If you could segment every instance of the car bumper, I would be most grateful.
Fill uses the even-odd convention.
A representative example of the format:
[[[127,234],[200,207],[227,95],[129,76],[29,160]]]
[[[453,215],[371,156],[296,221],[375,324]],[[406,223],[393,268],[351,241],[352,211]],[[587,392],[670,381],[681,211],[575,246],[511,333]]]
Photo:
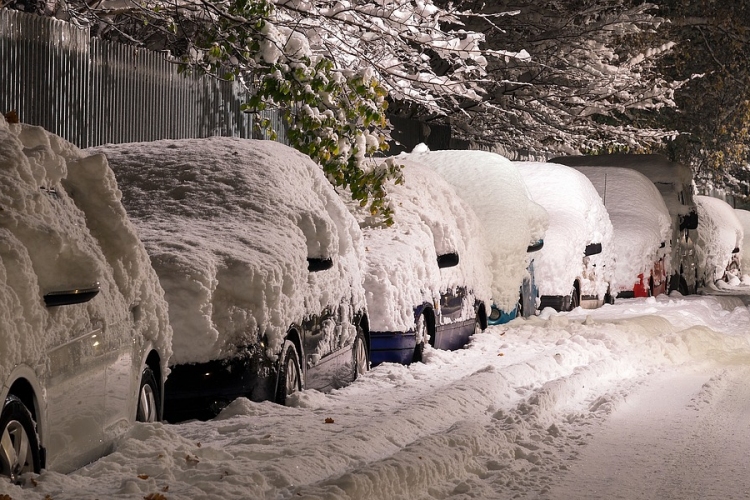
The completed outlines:
[[[408,364],[412,362],[416,345],[416,336],[415,332],[370,332],[370,358],[372,366],[386,362]]]
[[[254,401],[274,400],[277,374],[276,364],[268,360],[260,349],[255,352],[246,352],[236,358],[225,360],[216,360],[205,363],[173,365],[165,385],[164,418],[169,422],[177,422],[189,419],[207,419],[212,418],[237,397],[246,397]]]

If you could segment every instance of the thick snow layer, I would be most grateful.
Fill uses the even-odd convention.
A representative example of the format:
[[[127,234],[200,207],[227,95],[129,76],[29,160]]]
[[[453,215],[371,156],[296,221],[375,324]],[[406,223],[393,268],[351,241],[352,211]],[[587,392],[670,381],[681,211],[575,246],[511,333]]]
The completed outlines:
[[[648,276],[655,262],[671,254],[671,218],[662,196],[651,180],[638,171],[624,168],[574,167],[590,180],[602,199],[607,210],[614,232],[613,241],[615,268],[612,293],[631,289],[639,280],[639,273]]]
[[[2,330],[0,345],[0,382],[5,383],[11,371],[20,364],[30,367],[41,380],[49,376],[47,351],[95,329],[91,317],[110,326],[108,333],[120,332],[121,338],[112,340],[115,344],[130,345],[136,339],[147,339],[161,352],[164,371],[171,351],[171,336],[164,293],[150,264],[148,256],[122,206],[114,175],[103,156],[89,154],[41,128],[19,124],[9,125],[0,116],[0,323]],[[101,288],[99,295],[85,304],[46,308],[42,297],[47,293],[91,286],[97,282]]]
[[[690,168],[679,163],[673,162],[661,154],[612,154],[610,155],[593,155],[558,157],[548,161],[571,166],[596,166],[619,167],[634,169],[646,175],[659,189],[671,214],[686,215],[692,206],[693,176]]]
[[[186,500],[275,499],[469,498],[484,499],[507,498],[593,499],[608,498],[740,498],[750,486],[744,463],[750,443],[747,426],[738,424],[750,410],[747,379],[750,354],[750,311],[737,297],[682,296],[675,294],[644,299],[628,299],[597,309],[558,314],[547,311],[540,316],[495,327],[473,337],[467,349],[449,352],[427,349],[425,362],[406,366],[384,363],[345,388],[324,394],[309,390],[297,394],[292,407],[238,399],[213,421],[168,425],[157,423],[136,425],[117,445],[113,453],[69,475],[43,472],[26,489],[0,482],[0,491],[16,499],[42,500],[47,495],[56,500],[105,498]]]
[[[614,260],[613,227],[604,204],[597,191],[587,177],[574,169],[560,164],[537,162],[513,162],[520,172],[534,200],[542,205],[549,213],[549,227],[545,235],[544,246],[535,256],[535,276],[540,295],[569,295],[576,279],[580,280],[582,295],[594,295],[604,299],[614,271]],[[587,245],[601,243],[603,252],[588,257],[588,265],[584,267],[584,252]]]
[[[440,294],[457,287],[466,287],[479,299],[490,305],[490,276],[486,269],[490,258],[481,224],[471,208],[457,196],[449,184],[427,167],[413,161],[399,159],[403,166],[404,184],[388,185],[388,199],[393,209],[394,225],[385,228],[369,217],[366,211],[353,204],[347,192],[342,195],[362,225],[365,245],[365,287],[371,331],[407,331],[414,328],[414,308],[424,303],[440,304]],[[455,252],[459,257],[459,266],[438,269],[437,256]]]
[[[743,227],[734,210],[729,204],[720,199],[701,195],[696,195],[695,199],[698,209],[698,222],[696,248],[696,254],[698,258],[698,269],[699,275],[709,282],[723,278],[728,266],[732,260],[734,248],[741,248],[744,236]]]
[[[173,140],[104,146],[96,149],[106,154],[123,191],[123,202],[136,224],[164,288],[169,305],[169,314],[174,333],[174,364],[201,362],[233,356],[235,345],[253,344],[265,335],[270,356],[279,352],[289,325],[330,307],[334,310],[351,303],[356,312],[366,309],[360,265],[364,253],[360,229],[316,163],[291,148],[271,141],[216,137],[207,139]],[[306,258],[333,258],[333,269],[309,273]],[[356,334],[353,327],[344,336]]]
[[[544,237],[548,222],[547,212],[531,199],[518,171],[509,160],[495,153],[471,150],[451,151],[427,151],[424,146],[418,146],[411,154],[398,156],[422,163],[440,174],[464,201],[470,205],[481,222],[491,256],[489,268],[492,275],[492,299],[497,306],[506,311],[513,311],[518,300],[520,286],[528,273],[529,255],[525,252],[529,245]]]

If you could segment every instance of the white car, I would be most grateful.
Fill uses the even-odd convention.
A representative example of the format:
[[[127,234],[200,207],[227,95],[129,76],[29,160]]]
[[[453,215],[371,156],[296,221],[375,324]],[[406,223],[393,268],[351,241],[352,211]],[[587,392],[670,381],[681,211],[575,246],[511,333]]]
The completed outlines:
[[[0,318],[0,397],[3,403],[0,419],[0,474],[19,484],[24,473],[46,470],[68,473],[111,451],[114,442],[136,421],[153,421],[161,418],[163,386],[171,351],[171,334],[164,295],[146,252],[120,203],[116,180],[102,155],[89,155],[39,127],[8,123],[0,117]]]
[[[490,303],[490,277],[486,269],[489,257],[480,223],[471,208],[458,197],[450,186],[430,169],[416,162],[399,158],[398,162],[403,166],[404,183],[388,185],[388,198],[393,209],[393,226],[385,227],[352,201],[347,193],[342,194],[362,226],[365,244],[365,287],[371,331],[371,360],[374,365],[384,362],[409,363],[422,360],[425,346],[449,350],[460,348],[467,343],[471,335],[486,328]]]
[[[698,220],[696,248],[696,252],[698,259],[698,275],[701,282],[709,285],[719,280],[739,282],[741,278],[740,257],[744,235],[744,228],[735,211],[727,202],[717,198],[700,195],[695,195],[695,200],[698,210]]]
[[[369,327],[360,266],[365,253],[360,228],[318,166],[308,157],[287,146],[271,141],[216,137],[204,139],[167,140],[144,143],[110,145],[96,149],[106,154],[119,180],[124,203],[145,244],[166,294],[174,334],[171,373],[165,388],[165,419],[175,421],[190,418],[210,418],[240,395],[255,401],[269,400],[284,404],[293,393],[306,388],[326,391],[343,386],[368,369]]]
[[[623,298],[655,296],[666,292],[667,282],[666,261],[671,253],[671,217],[663,199],[655,185],[645,176],[636,170],[614,167],[574,167],[591,181],[602,199],[614,228],[613,247],[615,264],[614,277],[611,292]]]
[[[396,160],[403,158],[419,162],[427,166],[444,178],[453,188],[458,196],[473,209],[482,224],[484,238],[487,242],[490,255],[488,270],[491,276],[492,310],[488,323],[493,324],[509,321],[517,316],[534,314],[537,306],[536,288],[534,284],[533,261],[537,251],[542,245],[549,218],[544,208],[532,200],[526,186],[517,169],[510,160],[498,154],[485,151],[469,150],[448,150],[430,151],[423,145],[419,145],[412,153],[397,156]]]
[[[534,200],[545,208],[549,215],[549,226],[544,237],[544,246],[535,257],[535,274],[540,296],[540,308],[551,307],[559,311],[572,309],[580,305],[585,308],[595,308],[613,300],[610,288],[614,271],[613,227],[603,202],[593,185],[586,176],[572,168],[554,163],[516,161],[516,165]]]

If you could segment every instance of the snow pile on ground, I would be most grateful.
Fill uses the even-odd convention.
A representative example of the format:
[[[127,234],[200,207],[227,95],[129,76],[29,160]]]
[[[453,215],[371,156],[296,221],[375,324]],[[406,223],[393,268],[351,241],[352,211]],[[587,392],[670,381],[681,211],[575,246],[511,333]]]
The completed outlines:
[[[48,378],[47,351],[74,339],[83,332],[95,330],[90,318],[96,318],[111,326],[111,333],[119,332],[123,338],[111,340],[128,346],[139,337],[151,340],[162,355],[165,369],[171,350],[171,334],[164,295],[147,255],[123,209],[114,176],[101,155],[90,155],[39,127],[8,123],[0,117],[0,274],[0,323],[3,327],[0,345],[0,381],[5,382],[12,369],[21,364],[33,367],[40,379]],[[43,294],[92,286],[98,282],[101,288],[99,295],[85,304],[51,308],[44,307]],[[128,325],[123,328],[115,326],[124,322]]]
[[[632,407],[629,395],[649,378],[690,367],[714,365],[724,369],[750,360],[749,310],[736,297],[675,296],[626,300],[594,310],[584,310],[514,321],[473,336],[469,347],[451,353],[427,348],[425,362],[407,366],[383,363],[347,387],[328,394],[307,391],[297,394],[293,408],[238,399],[213,421],[168,425],[158,423],[137,425],[121,440],[112,454],[70,475],[43,472],[26,490],[0,483],[0,490],[16,498],[42,499],[119,498],[217,499],[278,498],[332,499],[399,498],[405,499],[436,498],[541,498],[559,485],[600,424],[622,405],[648,417],[651,406]],[[720,377],[705,385],[703,399],[711,397],[705,391],[720,390]]]
[[[537,162],[513,162],[520,172],[534,200],[541,204],[549,213],[549,227],[545,235],[543,248],[535,254],[535,277],[540,296],[570,295],[575,279],[580,279],[582,294],[604,297],[614,272],[614,262],[613,227],[601,198],[588,178],[574,169],[560,164]],[[588,257],[588,267],[584,268],[584,252],[587,245],[601,243],[602,253]]]
[[[646,176],[632,169],[609,167],[574,167],[590,180],[602,199],[612,224],[614,232],[613,243],[615,262],[613,293],[625,290],[631,290],[639,280],[638,276],[643,273],[647,278],[655,262],[671,253],[671,218],[663,199],[656,187]]]
[[[529,256],[525,253],[528,246],[543,238],[549,220],[544,209],[530,199],[527,189],[517,170],[509,160],[495,153],[471,150],[451,151],[429,151],[421,144],[410,154],[397,157],[410,159],[424,164],[438,173],[453,187],[458,196],[471,206],[484,227],[484,234],[491,256],[489,269],[492,274],[492,299],[496,306],[507,312],[513,311],[517,303],[521,284],[528,273]]]
[[[698,209],[698,222],[696,248],[699,276],[710,282],[722,279],[733,257],[733,250],[741,247],[744,236],[743,227],[734,210],[728,203],[717,198],[698,195],[695,199]],[[737,276],[729,276],[730,280],[739,280]]]
[[[457,287],[467,287],[478,299],[490,304],[490,277],[486,266],[490,259],[480,222],[471,208],[456,195],[450,185],[428,168],[416,162],[402,159],[404,183],[388,186],[388,199],[393,209],[394,224],[390,227],[383,227],[370,218],[366,209],[360,209],[345,192],[342,196],[359,221],[363,231],[365,246],[365,288],[371,331],[408,331],[414,328],[414,308],[424,303],[440,304],[440,294]],[[456,252],[460,263],[454,267],[438,269],[437,256]]]
[[[317,165],[300,153],[276,142],[214,137],[207,139],[173,140],[104,146],[95,150],[105,152],[123,190],[123,202],[136,224],[166,293],[174,336],[174,363],[203,362],[234,354],[234,346],[255,343],[265,336],[270,356],[279,352],[289,325],[328,307],[337,311],[340,305],[352,303],[357,311],[366,308],[359,264],[363,257],[361,230]],[[333,258],[333,270],[309,272],[307,258]],[[353,325],[347,335],[356,335]]]

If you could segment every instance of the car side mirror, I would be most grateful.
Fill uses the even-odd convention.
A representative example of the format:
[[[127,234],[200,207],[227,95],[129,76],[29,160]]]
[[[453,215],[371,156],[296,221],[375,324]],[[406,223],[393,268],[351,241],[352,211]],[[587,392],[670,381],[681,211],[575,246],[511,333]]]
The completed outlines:
[[[740,252],[740,248],[739,247],[735,247],[732,252],[732,254],[736,254]]]
[[[309,256],[307,260],[308,264],[308,272],[317,272],[327,270],[333,266],[333,262],[331,258],[311,258]]]
[[[598,254],[602,252],[602,247],[601,243],[591,243],[586,246],[584,253],[585,256],[589,256]]]
[[[459,255],[454,252],[440,255],[437,258],[438,267],[442,269],[443,268],[456,267],[459,263]]]
[[[67,290],[55,291],[47,293],[43,297],[46,307],[54,307],[66,305],[78,304],[87,302],[94,298],[100,291],[100,285],[98,282],[87,287]]]
[[[531,253],[536,252],[542,249],[544,245],[544,243],[543,239],[540,239],[527,247],[527,253]]]

